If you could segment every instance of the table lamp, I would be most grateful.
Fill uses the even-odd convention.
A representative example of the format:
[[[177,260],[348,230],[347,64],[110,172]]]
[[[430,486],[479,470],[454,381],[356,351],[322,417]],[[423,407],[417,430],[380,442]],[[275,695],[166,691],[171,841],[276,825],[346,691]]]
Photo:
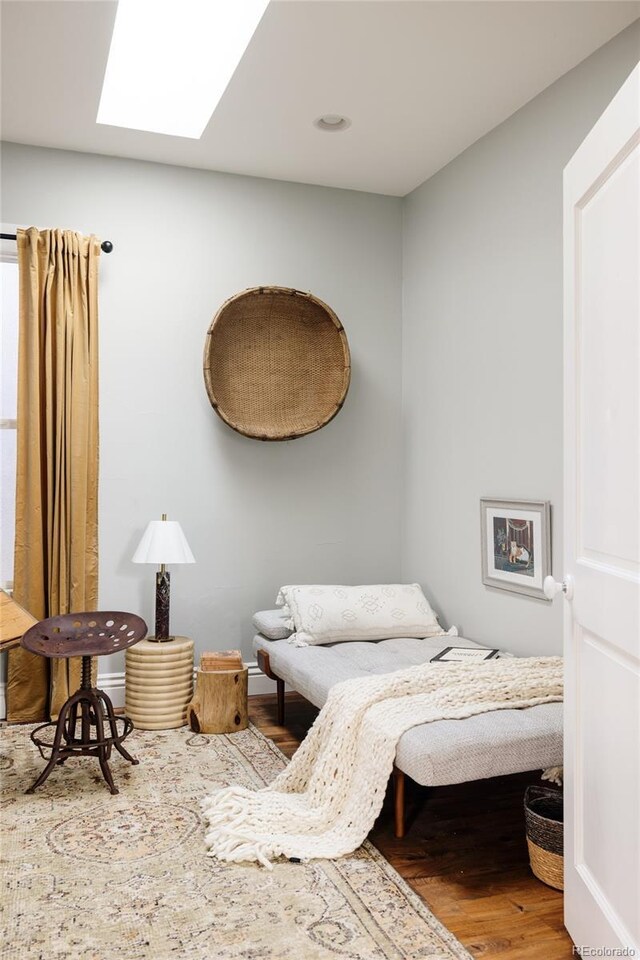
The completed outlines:
[[[165,564],[184,563],[194,563],[195,559],[180,525],[177,521],[168,521],[165,513],[160,520],[150,521],[132,558],[133,563],[150,563],[159,564],[160,568],[156,574],[155,629],[155,640],[160,642],[174,639],[169,634],[170,590],[170,574]]]

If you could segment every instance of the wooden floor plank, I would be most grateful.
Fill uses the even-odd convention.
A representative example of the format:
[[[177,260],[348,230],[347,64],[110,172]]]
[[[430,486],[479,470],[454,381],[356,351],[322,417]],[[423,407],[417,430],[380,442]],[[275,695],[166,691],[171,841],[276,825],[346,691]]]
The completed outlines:
[[[410,783],[407,790],[408,832],[401,841],[393,835],[393,814],[390,793],[369,838],[435,914],[474,956],[487,960],[568,960],[573,957],[572,942],[563,925],[563,895],[535,879],[529,867],[524,827],[523,798],[526,785],[537,780],[536,774],[524,774],[446,787],[426,789]],[[317,709],[296,694],[287,694],[285,727],[276,723],[276,694],[249,698],[250,720],[289,757],[293,755],[317,715]]]

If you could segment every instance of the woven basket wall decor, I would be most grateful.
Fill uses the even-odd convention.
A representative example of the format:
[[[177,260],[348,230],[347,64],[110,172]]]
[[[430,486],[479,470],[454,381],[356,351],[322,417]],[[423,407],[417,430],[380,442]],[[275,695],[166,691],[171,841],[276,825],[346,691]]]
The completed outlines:
[[[245,436],[265,441],[288,440],[303,436],[322,428],[338,413],[344,402],[350,383],[350,352],[344,328],[333,310],[312,294],[281,287],[259,287],[246,290],[230,298],[218,310],[208,330],[204,353],[204,379],[210,402],[217,413],[229,426]]]

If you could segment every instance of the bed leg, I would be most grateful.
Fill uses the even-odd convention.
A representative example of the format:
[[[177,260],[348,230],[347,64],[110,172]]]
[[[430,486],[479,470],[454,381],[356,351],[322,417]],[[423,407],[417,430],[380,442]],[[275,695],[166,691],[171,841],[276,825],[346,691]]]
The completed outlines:
[[[284,726],[285,710],[285,682],[281,679],[272,671],[268,652],[262,649],[257,649],[257,662],[260,669],[265,675],[276,682],[277,698],[277,722],[279,726]]]
[[[279,678],[276,680],[277,690],[277,722],[279,726],[283,726],[285,718],[285,682]]]
[[[394,793],[395,836],[399,839],[405,837],[405,774],[394,765],[393,771]]]

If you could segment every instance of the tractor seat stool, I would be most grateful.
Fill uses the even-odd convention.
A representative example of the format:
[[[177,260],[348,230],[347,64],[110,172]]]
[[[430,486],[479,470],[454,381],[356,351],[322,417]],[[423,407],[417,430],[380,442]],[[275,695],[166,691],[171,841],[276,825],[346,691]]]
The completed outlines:
[[[30,794],[43,784],[55,766],[63,763],[71,756],[94,756],[98,758],[102,772],[112,794],[118,794],[108,763],[113,747],[127,760],[133,764],[138,763],[121,744],[133,729],[133,722],[125,716],[116,716],[111,700],[106,693],[92,686],[91,677],[91,657],[118,653],[141,640],[147,635],[147,624],[137,615],[120,611],[100,612],[93,611],[56,616],[38,622],[23,635],[21,643],[30,652],[50,658],[82,657],[82,676],[80,689],[68,698],[60,710],[57,722],[44,723],[31,732],[31,738],[43,758],[48,762],[38,778],[26,792]]]

